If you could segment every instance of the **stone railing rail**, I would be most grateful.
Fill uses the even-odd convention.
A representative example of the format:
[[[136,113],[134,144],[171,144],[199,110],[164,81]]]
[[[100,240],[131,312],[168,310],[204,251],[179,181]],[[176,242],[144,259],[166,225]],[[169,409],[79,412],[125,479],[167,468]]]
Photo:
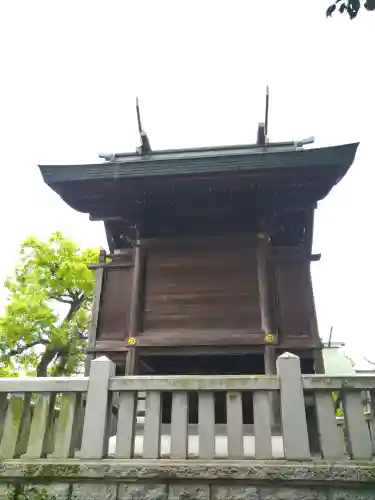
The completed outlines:
[[[49,457],[60,459],[101,459],[110,455],[123,459],[157,459],[164,458],[184,460],[223,458],[232,459],[265,459],[308,460],[319,457],[325,460],[371,460],[374,452],[374,436],[371,413],[375,410],[375,376],[328,377],[323,375],[301,375],[299,357],[286,353],[277,359],[277,376],[141,376],[115,377],[115,365],[105,357],[92,361],[90,376],[86,378],[18,378],[0,379],[0,459],[22,458],[33,459]],[[215,425],[215,395],[218,391],[226,393],[226,425]],[[249,391],[253,394],[253,425],[243,425],[242,395]],[[164,425],[161,418],[162,396],[165,392],[172,392],[171,425]],[[198,425],[190,425],[188,416],[189,396],[192,391],[198,393]],[[343,421],[338,421],[335,414],[334,391],[341,391],[344,416]],[[144,420],[136,416],[140,393],[145,394]],[[369,415],[364,412],[363,394],[366,390],[373,404]],[[280,425],[274,425],[275,413],[279,414]],[[278,411],[272,406],[278,401]],[[313,409],[313,418],[307,408]],[[116,415],[111,411],[115,405]],[[269,397],[274,392],[278,397]]]

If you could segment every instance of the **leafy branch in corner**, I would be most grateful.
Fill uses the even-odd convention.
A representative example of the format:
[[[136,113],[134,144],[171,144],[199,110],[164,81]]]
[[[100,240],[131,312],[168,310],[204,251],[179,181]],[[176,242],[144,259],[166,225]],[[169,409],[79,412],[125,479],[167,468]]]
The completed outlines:
[[[83,361],[95,275],[87,268],[87,264],[97,261],[99,251],[91,249],[81,250],[75,244],[60,233],[55,233],[46,242],[35,238],[28,238],[21,247],[20,260],[12,276],[5,284],[9,294],[4,314],[0,319],[0,376],[15,376],[21,371],[31,375],[43,376],[52,375],[69,375],[79,371]]]
[[[328,8],[326,12],[326,17],[331,17],[334,12],[337,11],[342,14],[346,13],[349,17],[352,20],[356,18],[360,10],[362,5],[360,0],[336,0],[335,3],[331,4]],[[375,11],[375,0],[367,0],[363,3],[363,7],[368,11]]]

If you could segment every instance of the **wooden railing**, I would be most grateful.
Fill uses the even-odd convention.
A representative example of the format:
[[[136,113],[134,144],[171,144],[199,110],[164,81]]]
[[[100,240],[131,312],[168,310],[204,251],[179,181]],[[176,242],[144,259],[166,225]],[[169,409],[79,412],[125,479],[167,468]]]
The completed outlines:
[[[321,375],[301,375],[299,357],[285,353],[277,359],[277,376],[144,376],[114,377],[114,364],[104,357],[93,360],[89,378],[38,378],[0,379],[0,459],[44,457],[98,459],[109,456],[128,459],[134,458],[207,459],[217,458],[240,459],[262,459],[283,458],[289,460],[308,460],[313,457],[334,460],[346,459],[365,460],[372,459],[375,442],[372,414],[375,406],[375,378],[371,376],[328,377]],[[215,423],[215,399],[218,393],[225,393],[226,424]],[[252,398],[252,423],[243,422],[243,398],[251,393]],[[172,393],[170,424],[163,422],[162,405],[166,393]],[[197,423],[189,423],[189,403],[191,394],[197,395],[198,405]],[[336,419],[335,404],[332,394],[335,390],[341,392],[344,418]],[[370,414],[364,412],[363,391],[370,393]],[[270,397],[270,393],[276,393],[277,397]]]

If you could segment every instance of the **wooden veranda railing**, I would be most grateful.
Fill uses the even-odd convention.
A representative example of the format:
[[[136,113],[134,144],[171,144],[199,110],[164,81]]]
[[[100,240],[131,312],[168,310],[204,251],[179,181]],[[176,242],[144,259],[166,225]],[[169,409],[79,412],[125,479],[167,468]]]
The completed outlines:
[[[44,457],[98,459],[110,456],[127,459],[138,458],[156,459],[161,458],[194,460],[218,458],[239,459],[262,459],[283,458],[289,460],[308,460],[312,458],[371,460],[375,446],[374,420],[375,378],[371,376],[328,377],[321,375],[301,375],[299,357],[286,353],[278,358],[276,376],[142,376],[114,377],[114,364],[104,357],[93,360],[89,378],[32,378],[0,379],[0,459]],[[215,424],[215,399],[218,392],[225,393],[226,407],[226,424]],[[253,411],[253,424],[244,424],[242,399],[248,393],[252,393]],[[172,393],[171,424],[163,423],[161,407],[165,393]],[[189,423],[189,407],[190,395],[196,393],[198,401],[198,423]],[[341,392],[344,418],[336,419],[333,391]],[[363,392],[370,393],[370,415],[364,411]],[[275,400],[279,402],[278,412],[271,405]],[[277,393],[277,398],[271,398],[270,393]]]

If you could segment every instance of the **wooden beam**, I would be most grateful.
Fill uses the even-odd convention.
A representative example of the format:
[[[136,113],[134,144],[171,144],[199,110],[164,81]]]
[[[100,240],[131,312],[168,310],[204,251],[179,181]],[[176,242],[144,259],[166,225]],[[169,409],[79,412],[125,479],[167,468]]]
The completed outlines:
[[[258,234],[257,251],[258,282],[262,329],[264,338],[268,343],[265,347],[264,355],[265,375],[276,375],[276,349],[275,345],[278,341],[278,337],[275,322],[273,311],[273,298],[271,285],[270,266],[270,239],[268,235],[264,233]],[[272,414],[271,415],[272,426],[278,424],[280,420],[279,404],[278,399],[276,394],[269,394]]]
[[[264,349],[263,345],[229,346],[225,345],[219,346],[184,346],[184,348],[174,346],[170,347],[141,347],[141,355],[145,357],[164,356],[182,356],[227,355],[227,356],[252,354],[263,355]]]
[[[97,341],[94,347],[89,347],[85,349],[85,352],[89,354],[96,353],[116,352],[125,353],[130,349],[127,343],[123,341]]]
[[[136,339],[137,347],[142,349],[142,353],[149,355],[169,354],[184,355],[185,350],[181,351],[181,347],[185,347],[188,354],[209,354],[215,352],[216,354],[225,353],[237,354],[244,353],[264,353],[264,348],[265,342],[263,333],[234,332],[233,336],[231,331],[222,331],[218,330],[216,338],[211,336],[210,332],[199,330],[194,331],[189,330],[185,333],[172,331],[168,332],[149,331],[145,333],[141,333]],[[122,340],[104,340],[96,342],[95,347],[86,349],[86,353],[105,352],[119,352],[124,353],[135,348],[128,345],[128,339]],[[299,338],[287,338],[276,346],[277,351],[294,350],[298,349],[298,356],[301,349],[311,352],[310,349],[320,347],[317,343],[312,341],[310,336]],[[210,335],[206,338],[208,332]]]
[[[276,255],[272,257],[273,262],[292,261],[298,261],[315,262],[319,262],[321,259],[321,254],[317,254],[305,255],[296,253],[294,254],[291,253],[290,255]]]
[[[137,347],[141,356],[149,357],[158,356],[189,356],[212,355],[238,355],[253,354],[264,355],[264,346],[260,344],[256,345],[244,345],[230,346],[226,345],[212,346],[186,346],[182,349],[178,346],[149,346],[145,347],[143,346]],[[127,352],[132,349],[124,341],[99,341],[95,347],[86,349],[85,352],[90,353],[117,353],[123,357],[123,353]]]
[[[274,323],[273,310],[273,302],[270,278],[270,274],[269,255],[270,251],[269,238],[266,234],[261,233],[258,235],[257,248],[257,260],[258,280],[259,298],[261,317],[261,326],[266,340],[266,335],[272,335],[273,339],[272,344],[277,343],[277,334]]]
[[[199,330],[175,330],[171,329],[166,331],[156,330],[149,330],[144,332],[137,337],[137,347],[163,347],[204,346],[238,346],[261,345],[265,343],[264,336],[260,331],[255,333],[244,330]]]
[[[96,342],[97,336],[98,323],[103,280],[104,272],[102,267],[98,267],[96,271],[95,281],[95,285],[93,297],[92,310],[90,323],[88,337],[88,347],[89,349],[94,347]],[[85,376],[88,376],[90,371],[91,362],[94,358],[94,354],[87,354],[85,362]],[[99,256],[99,265],[106,261],[106,251],[101,249]]]
[[[133,280],[130,306],[129,321],[129,328],[128,330],[130,338],[137,337],[140,329],[140,319],[141,289],[144,266],[144,251],[139,241],[134,248],[134,259]],[[127,352],[125,362],[125,375],[134,375],[138,370],[138,358],[137,345],[133,345],[135,346]]]
[[[176,347],[195,347],[210,346],[214,347],[235,346],[261,346],[265,344],[264,335],[259,331],[255,333],[244,330],[198,330],[171,330],[167,331],[155,330],[151,330],[143,332],[136,337],[136,347]],[[115,340],[97,341],[95,347],[99,351],[116,351],[127,352],[128,349],[135,349],[128,342],[128,338],[121,341]],[[118,338],[118,334],[113,333],[113,338]],[[109,339],[111,334],[108,334]]]
[[[129,337],[136,337],[139,333],[140,300],[141,286],[142,282],[143,268],[143,250],[141,246],[136,246],[134,249],[134,259],[133,280],[131,298],[130,306],[129,323]]]
[[[312,262],[320,261],[321,257],[321,254],[312,254],[304,248],[294,247],[281,247],[270,247],[269,251],[269,255],[272,261],[276,262],[283,261],[287,261],[303,260]]]
[[[89,217],[90,221],[99,221],[99,220],[121,222],[121,221],[125,222],[122,216],[112,216],[104,217],[101,219],[99,219],[95,216],[91,214],[89,214]]]
[[[308,352],[312,358],[312,349],[318,346],[314,340],[309,336],[305,337],[287,337],[283,340],[277,345],[277,350],[281,353],[289,350],[293,353],[299,355],[297,356],[303,357],[300,351],[304,351],[307,355]]]
[[[102,262],[104,263],[94,264],[88,264],[87,267],[88,269],[93,270],[103,269],[112,268],[131,268],[134,266],[133,263],[125,262]]]

